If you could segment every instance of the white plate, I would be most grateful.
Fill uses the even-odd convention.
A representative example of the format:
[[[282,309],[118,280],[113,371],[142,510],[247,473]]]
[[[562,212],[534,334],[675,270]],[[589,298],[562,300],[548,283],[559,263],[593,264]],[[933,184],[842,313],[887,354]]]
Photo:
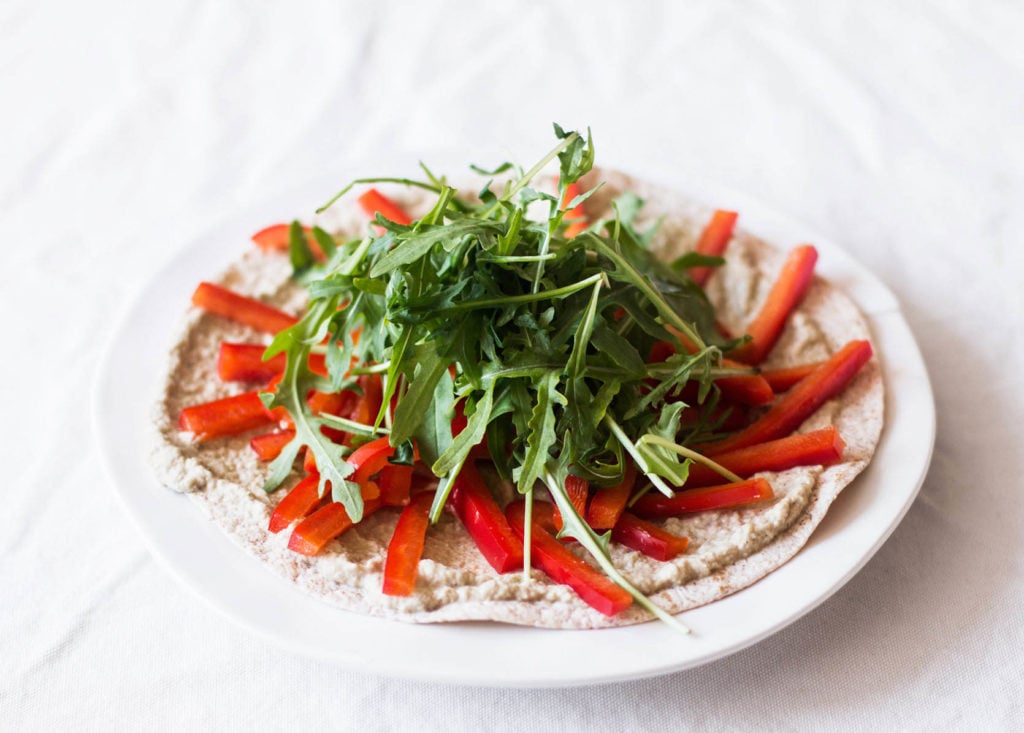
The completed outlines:
[[[197,282],[218,272],[249,246],[249,234],[265,225],[309,211],[331,192],[338,178],[256,208],[205,234],[183,250],[157,276],[121,322],[109,346],[94,393],[94,419],[98,442],[116,491],[156,557],[189,588],[236,622],[291,650],[357,670],[416,679],[496,686],[557,686],[606,682],[656,675],[696,666],[738,651],[785,627],[824,601],[859,570],[892,532],[916,496],[930,462],[935,426],[933,397],[920,352],[891,292],[835,244],[744,196],[645,171],[645,176],[714,204],[740,210],[743,228],[783,245],[812,240],[821,252],[819,272],[847,291],[868,314],[886,385],[886,423],[877,453],[869,469],[843,492],[809,542],[791,561],[748,589],[681,616],[694,633],[686,639],[659,622],[598,631],[554,631],[484,623],[412,625],[339,611],[287,584],[230,541],[188,498],[161,487],[147,464],[144,427],[164,369],[168,344]]]

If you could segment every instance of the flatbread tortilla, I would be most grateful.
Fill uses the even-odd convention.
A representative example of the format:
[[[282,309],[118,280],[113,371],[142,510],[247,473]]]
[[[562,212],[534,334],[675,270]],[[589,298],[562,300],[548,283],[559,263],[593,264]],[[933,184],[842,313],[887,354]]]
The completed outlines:
[[[289,531],[273,534],[267,530],[270,513],[294,481],[268,497],[261,489],[267,468],[248,447],[249,435],[197,444],[177,427],[177,415],[183,407],[251,389],[251,385],[224,385],[216,376],[216,354],[222,340],[255,341],[262,337],[244,327],[192,309],[172,350],[164,393],[155,409],[152,462],[161,481],[170,488],[185,492],[240,546],[301,589],[340,609],[413,622],[492,621],[551,628],[599,628],[648,621],[652,616],[636,605],[611,619],[588,607],[570,588],[552,583],[537,569],[528,580],[519,572],[499,575],[487,564],[458,520],[448,513],[428,532],[414,597],[396,598],[381,594],[385,551],[399,512],[385,510],[372,515],[311,558],[287,550]],[[613,543],[613,560],[624,575],[660,606],[673,614],[712,602],[752,584],[789,560],[807,541],[838,494],[865,468],[875,450],[883,424],[883,387],[879,365],[873,357],[841,396],[827,403],[800,428],[800,433],[835,423],[847,445],[843,462],[826,468],[810,467],[765,474],[777,495],[773,500],[737,510],[714,511],[663,521],[665,527],[691,539],[688,551],[671,562],[660,562]],[[764,366],[772,368],[825,359],[850,340],[871,337],[865,317],[841,291],[817,276]],[[724,325],[739,333],[760,306],[786,254],[739,229],[729,247],[727,262],[708,282],[707,290]],[[713,210],[676,193],[611,171],[594,170],[585,183],[605,182],[605,187],[586,204],[590,219],[606,214],[611,199],[627,189],[645,199],[643,220],[663,219],[654,246],[659,255],[670,259],[690,249]],[[219,278],[222,285],[299,313],[304,294],[289,281],[290,268],[285,257],[252,249]],[[359,213],[340,204],[321,225],[359,233],[366,224]],[[415,192],[400,191],[395,194],[410,211],[420,212],[430,205]],[[511,498],[512,487],[496,485],[499,498]]]

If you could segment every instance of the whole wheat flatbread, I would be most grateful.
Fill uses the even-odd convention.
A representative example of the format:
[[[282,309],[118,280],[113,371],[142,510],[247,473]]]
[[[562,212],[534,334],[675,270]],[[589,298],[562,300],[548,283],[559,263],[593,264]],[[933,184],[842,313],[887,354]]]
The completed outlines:
[[[486,620],[553,628],[592,628],[623,625],[648,620],[651,616],[636,606],[610,620],[587,606],[567,587],[553,584],[537,570],[529,581],[520,573],[497,575],[483,559],[456,518],[447,514],[428,532],[415,596],[407,599],[384,596],[380,591],[386,547],[398,515],[396,511],[379,511],[332,543],[319,556],[308,558],[287,550],[288,531],[275,535],[265,529],[274,505],[287,492],[283,489],[268,497],[260,490],[266,470],[248,447],[248,436],[198,444],[177,429],[180,408],[245,390],[244,386],[221,384],[216,375],[216,352],[222,340],[251,341],[260,338],[248,329],[192,309],[171,352],[165,392],[154,413],[155,439],[152,462],[163,484],[187,493],[240,545],[275,572],[328,603],[350,611],[416,622]],[[826,404],[799,429],[806,432],[834,422],[847,444],[843,462],[826,468],[799,468],[767,476],[777,495],[772,501],[737,510],[710,512],[663,522],[669,529],[691,538],[689,551],[672,562],[660,562],[613,544],[613,559],[625,575],[660,606],[674,613],[712,602],[752,584],[790,559],[807,541],[838,494],[865,468],[875,450],[883,424],[883,388],[879,364],[873,358],[839,398]],[[871,337],[865,317],[842,292],[817,277],[765,365],[775,367],[823,359],[851,340]],[[739,230],[728,248],[728,264],[713,276],[706,287],[723,323],[738,333],[759,306],[784,258],[784,253]],[[588,183],[604,179],[606,186],[586,204],[591,219],[605,213],[611,199],[623,190],[633,190],[646,200],[643,219],[663,218],[654,248],[668,259],[690,249],[712,210],[672,191],[608,171],[592,171]],[[289,282],[286,258],[252,250],[219,279],[223,284],[298,313],[303,295]],[[338,208],[323,225],[357,230],[365,224],[353,209]],[[413,212],[428,204],[412,194],[403,201]]]

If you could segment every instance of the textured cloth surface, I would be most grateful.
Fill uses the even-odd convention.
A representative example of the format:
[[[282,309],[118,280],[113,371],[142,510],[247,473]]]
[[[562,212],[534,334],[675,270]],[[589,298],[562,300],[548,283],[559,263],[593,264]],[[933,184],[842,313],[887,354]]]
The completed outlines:
[[[0,517],[0,727],[11,730],[290,729],[391,730],[718,730],[1019,729],[1024,723],[1024,478],[1024,457],[1014,428],[1024,422],[1024,46],[1024,9],[1017,3],[652,3],[639,10],[626,3],[301,3],[295,8],[259,3],[39,3],[11,0],[0,7],[0,222],[0,324],[5,342],[0,391],[7,496]],[[927,361],[937,402],[939,426],[935,457],[920,496],[891,538],[859,574],[822,606],[781,632],[742,652],[693,670],[654,679],[566,691],[494,690],[414,683],[346,671],[286,653],[221,618],[158,566],[118,504],[92,443],[89,396],[99,358],[119,314],[162,265],[207,225],[358,158],[457,149],[478,160],[547,149],[551,122],[592,127],[598,145],[635,166],[668,160],[688,175],[746,191],[837,240],[895,291]]]

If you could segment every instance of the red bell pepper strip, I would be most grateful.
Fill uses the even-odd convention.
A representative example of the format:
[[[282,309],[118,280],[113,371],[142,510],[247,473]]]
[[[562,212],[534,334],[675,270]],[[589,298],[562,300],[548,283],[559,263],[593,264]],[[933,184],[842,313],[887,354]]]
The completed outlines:
[[[569,499],[578,514],[585,519],[587,515],[587,504],[589,497],[589,482],[582,478],[574,475],[570,475],[566,477],[565,485],[565,489]],[[560,531],[562,527],[562,518],[559,510],[556,506],[553,511],[554,517],[555,529]]]
[[[353,391],[343,390],[339,392],[324,392],[313,390],[307,395],[307,403],[315,416],[322,413],[340,416],[347,416],[351,411],[358,397]]]
[[[685,552],[689,542],[688,538],[671,533],[655,524],[642,519],[628,512],[624,512],[612,531],[612,540],[660,561],[668,561]]]
[[[845,443],[834,425],[808,433],[797,434],[715,455],[714,461],[744,479],[760,471],[781,471],[798,466],[831,465],[841,460]],[[722,482],[722,477],[711,469],[699,463],[693,463],[684,488],[711,485]]]
[[[295,528],[290,536],[288,548],[299,554],[310,556],[317,554],[329,542],[353,526],[353,522],[341,502],[331,502],[321,507],[301,521]],[[380,508],[380,501],[373,500],[364,502],[364,518]]]
[[[606,616],[614,616],[632,605],[632,598],[629,593],[617,585],[606,576],[574,554],[565,546],[553,537],[546,528],[553,526],[552,506],[546,502],[534,502],[531,526],[531,555],[535,565],[557,583],[568,585],[590,606]],[[517,500],[506,508],[506,517],[519,538],[525,537],[525,502]]]
[[[225,341],[221,343],[218,356],[218,375],[222,381],[233,381],[266,382],[284,371],[286,363],[286,355],[282,353],[267,361],[262,360],[267,347],[261,344],[235,343]]]
[[[790,314],[803,298],[812,280],[818,251],[811,245],[802,245],[792,249],[765,301],[746,330],[752,339],[732,352],[731,357],[750,364],[759,364],[768,355],[782,331]]]
[[[373,187],[357,198],[358,202],[366,214],[372,217],[379,213],[386,219],[395,223],[406,226],[412,223],[413,219],[404,211],[400,205]]]
[[[369,374],[358,377],[358,383],[362,392],[353,409],[351,415],[352,420],[363,424],[372,425],[376,419],[380,409],[383,397],[382,383],[379,375]]]
[[[727,432],[740,430],[748,425],[750,420],[746,407],[725,403],[718,403],[707,416],[708,423],[717,424],[715,430]],[[681,412],[680,429],[691,429],[696,427],[701,419],[703,411],[699,406],[690,406]]]
[[[287,252],[290,247],[290,223],[280,223],[267,227],[252,235],[253,242],[261,249],[268,252]],[[319,243],[312,234],[312,229],[306,225],[302,227],[312,253],[317,260],[324,261],[326,257]]]
[[[382,502],[386,506],[403,506],[409,504],[414,466],[389,464],[381,469],[377,483],[380,489]]]
[[[319,491],[319,477],[315,472],[304,478],[289,491],[274,508],[269,523],[269,532],[277,533],[311,513],[321,503],[321,497]]]
[[[315,455],[311,449],[307,446],[304,450],[303,461],[303,470],[310,472],[314,472],[318,470],[316,462]]]
[[[742,375],[744,376],[724,377],[715,380],[715,384],[720,388],[723,397],[738,403],[753,406],[760,406],[770,403],[774,398],[775,394],[767,380],[761,375]],[[744,367],[747,366],[727,358],[723,358],[721,363],[722,367]]]
[[[761,374],[768,382],[775,393],[780,393],[789,390],[807,376],[824,362],[816,362],[797,366],[770,370],[762,370]]]
[[[179,425],[181,429],[192,433],[201,441],[238,434],[274,423],[267,414],[256,390],[184,408],[179,415]]]
[[[523,540],[514,534],[505,516],[472,462],[467,462],[454,482],[449,501],[485,559],[499,574],[523,568]]]
[[[581,204],[565,212],[563,220],[568,225],[565,231],[565,237],[569,239],[573,238],[583,231],[589,226],[583,205]],[[563,206],[567,206],[573,200],[581,194],[581,189],[578,183],[572,183],[567,185],[563,201]]]
[[[252,235],[252,241],[261,249],[265,251],[287,251],[290,243],[290,225],[287,223],[279,223],[267,227]]]
[[[872,355],[872,347],[867,340],[856,340],[848,343],[783,396],[763,415],[742,431],[726,439],[702,446],[702,453],[712,456],[787,436],[797,428],[825,402],[842,392]]]
[[[295,430],[278,430],[253,437],[250,442],[250,447],[257,455],[260,461],[270,461],[275,459],[289,442],[295,437]]]
[[[636,470],[632,462],[627,462],[622,481],[616,486],[596,490],[591,498],[586,517],[587,522],[594,530],[603,530],[612,529],[618,521],[633,490],[636,478]]]
[[[670,498],[656,492],[650,492],[640,497],[631,508],[636,515],[646,518],[662,518],[714,509],[733,508],[773,498],[774,494],[770,485],[764,478],[756,478],[738,482],[680,491]]]
[[[264,405],[264,413],[272,420],[284,424],[289,429],[294,428],[294,422],[286,408],[282,407],[268,408]],[[280,383],[283,378],[283,373],[274,376],[262,391],[269,392],[276,392]]]
[[[429,513],[434,496],[434,492],[422,492],[411,498],[410,502],[402,511],[387,549],[383,580],[382,592],[386,595],[397,596],[412,596],[425,542],[425,537],[429,524]]]
[[[192,301],[194,305],[216,315],[230,319],[259,331],[274,334],[296,324],[299,319],[254,299],[241,295],[214,283],[201,282],[193,294]]]
[[[715,380],[724,397],[735,402],[752,406],[761,406],[769,403],[774,399],[774,394],[769,383],[759,374],[719,378]],[[693,354],[698,351],[697,345],[690,340],[686,335],[673,328],[669,328],[677,337],[681,345],[687,353]],[[749,365],[724,357],[721,361],[721,367],[732,368],[749,368]],[[665,347],[658,344],[667,344],[674,352],[675,346],[668,342],[659,342],[654,345],[659,348],[659,354],[664,352]]]
[[[694,248],[695,252],[704,255],[719,257],[723,255],[731,239],[738,215],[736,211],[716,210],[702,232]],[[708,267],[693,267],[688,270],[691,279],[698,285],[703,287],[714,268]]]
[[[224,341],[221,345],[218,357],[218,375],[222,381],[239,381],[266,382],[284,371],[286,363],[286,355],[279,354],[267,361],[262,360],[267,346],[255,343],[234,343]],[[309,357],[309,369],[322,376],[327,376],[324,354],[311,353]]]
[[[349,480],[361,485],[381,471],[388,464],[388,460],[394,453],[394,449],[390,446],[388,437],[384,436],[370,441],[356,448],[345,460],[356,468]]]

